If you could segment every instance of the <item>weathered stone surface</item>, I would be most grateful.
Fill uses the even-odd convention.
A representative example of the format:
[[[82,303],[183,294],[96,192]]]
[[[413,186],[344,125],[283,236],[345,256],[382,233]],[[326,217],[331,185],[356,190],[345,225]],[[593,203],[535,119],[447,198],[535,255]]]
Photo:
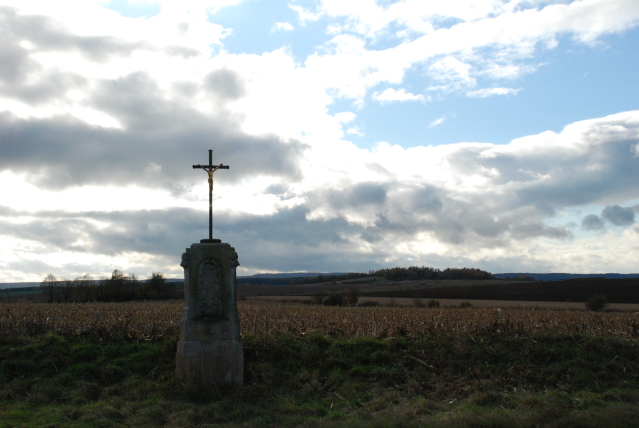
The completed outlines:
[[[179,362],[176,366],[178,376],[184,380],[190,380],[203,385],[243,385],[243,346],[239,340],[210,340],[206,341],[192,340],[190,341],[179,341],[177,353]]]
[[[239,266],[238,257],[233,247],[225,243],[195,243],[183,253],[181,265],[185,273],[185,301],[181,323],[176,362],[176,373],[179,378],[202,384],[243,384],[243,346],[239,339],[240,333],[236,301],[236,267]]]

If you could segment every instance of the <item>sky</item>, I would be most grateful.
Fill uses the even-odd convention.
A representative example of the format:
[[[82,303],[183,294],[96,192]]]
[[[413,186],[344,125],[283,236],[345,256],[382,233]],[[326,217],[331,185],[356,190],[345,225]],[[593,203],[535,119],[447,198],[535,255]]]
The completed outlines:
[[[41,281],[49,272],[60,278],[108,276],[115,268],[145,278],[158,271],[172,278],[182,277],[181,252],[208,235],[208,174],[191,166],[208,162],[208,149],[214,149],[214,162],[231,166],[214,174],[214,236],[234,246],[239,254],[238,275],[272,272],[360,272],[394,266],[473,267],[495,272],[638,273],[639,250],[639,3],[635,0],[452,0],[446,1],[400,0],[217,0],[80,0],[74,1],[0,0],[0,282]]]

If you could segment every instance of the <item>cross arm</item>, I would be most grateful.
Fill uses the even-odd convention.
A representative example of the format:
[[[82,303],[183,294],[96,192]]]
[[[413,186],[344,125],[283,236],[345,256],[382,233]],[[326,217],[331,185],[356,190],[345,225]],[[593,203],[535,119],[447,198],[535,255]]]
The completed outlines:
[[[226,166],[224,165],[217,166],[213,165],[193,165],[193,169],[197,169],[200,168],[204,169],[209,168],[224,169],[228,169],[230,168],[227,164]]]

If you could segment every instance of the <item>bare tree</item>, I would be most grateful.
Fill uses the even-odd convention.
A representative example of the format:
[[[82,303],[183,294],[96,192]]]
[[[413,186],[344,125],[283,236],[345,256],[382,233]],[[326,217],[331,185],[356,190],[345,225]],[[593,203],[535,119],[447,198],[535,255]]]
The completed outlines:
[[[97,284],[90,275],[86,274],[84,276],[74,279],[74,296],[75,300],[83,302],[91,301],[97,299],[98,295],[98,288]]]
[[[154,272],[150,278],[139,288],[138,293],[138,297],[145,299],[162,299],[168,297],[168,289],[165,278],[163,274],[158,272]]]
[[[59,296],[61,301],[66,302],[73,300],[74,288],[74,283],[72,280],[64,279],[59,282],[60,284],[60,296]]]
[[[123,274],[120,270],[116,269],[112,273],[111,278],[106,280],[105,289],[105,296],[106,300],[117,301],[124,300],[127,291],[127,287],[128,277]]]
[[[40,284],[40,288],[47,298],[48,302],[53,302],[55,297],[56,292],[58,285],[58,281],[54,274],[49,273]]]
[[[131,275],[126,277],[126,280],[128,284],[128,290],[130,297],[130,299],[134,299],[136,292],[139,287],[139,281],[137,277],[133,272]]]

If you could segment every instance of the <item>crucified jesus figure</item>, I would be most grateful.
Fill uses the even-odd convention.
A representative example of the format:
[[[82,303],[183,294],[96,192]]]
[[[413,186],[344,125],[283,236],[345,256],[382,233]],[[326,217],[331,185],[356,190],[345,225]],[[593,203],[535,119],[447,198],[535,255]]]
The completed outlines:
[[[209,239],[203,239],[199,242],[204,243],[218,243],[222,241],[218,239],[213,239],[213,200],[212,196],[213,192],[213,173],[219,169],[229,169],[229,167],[222,164],[217,165],[217,166],[212,163],[213,150],[209,150],[209,164],[204,166],[200,164],[196,165],[193,165],[193,169],[201,169],[205,170],[208,174],[209,192]]]

